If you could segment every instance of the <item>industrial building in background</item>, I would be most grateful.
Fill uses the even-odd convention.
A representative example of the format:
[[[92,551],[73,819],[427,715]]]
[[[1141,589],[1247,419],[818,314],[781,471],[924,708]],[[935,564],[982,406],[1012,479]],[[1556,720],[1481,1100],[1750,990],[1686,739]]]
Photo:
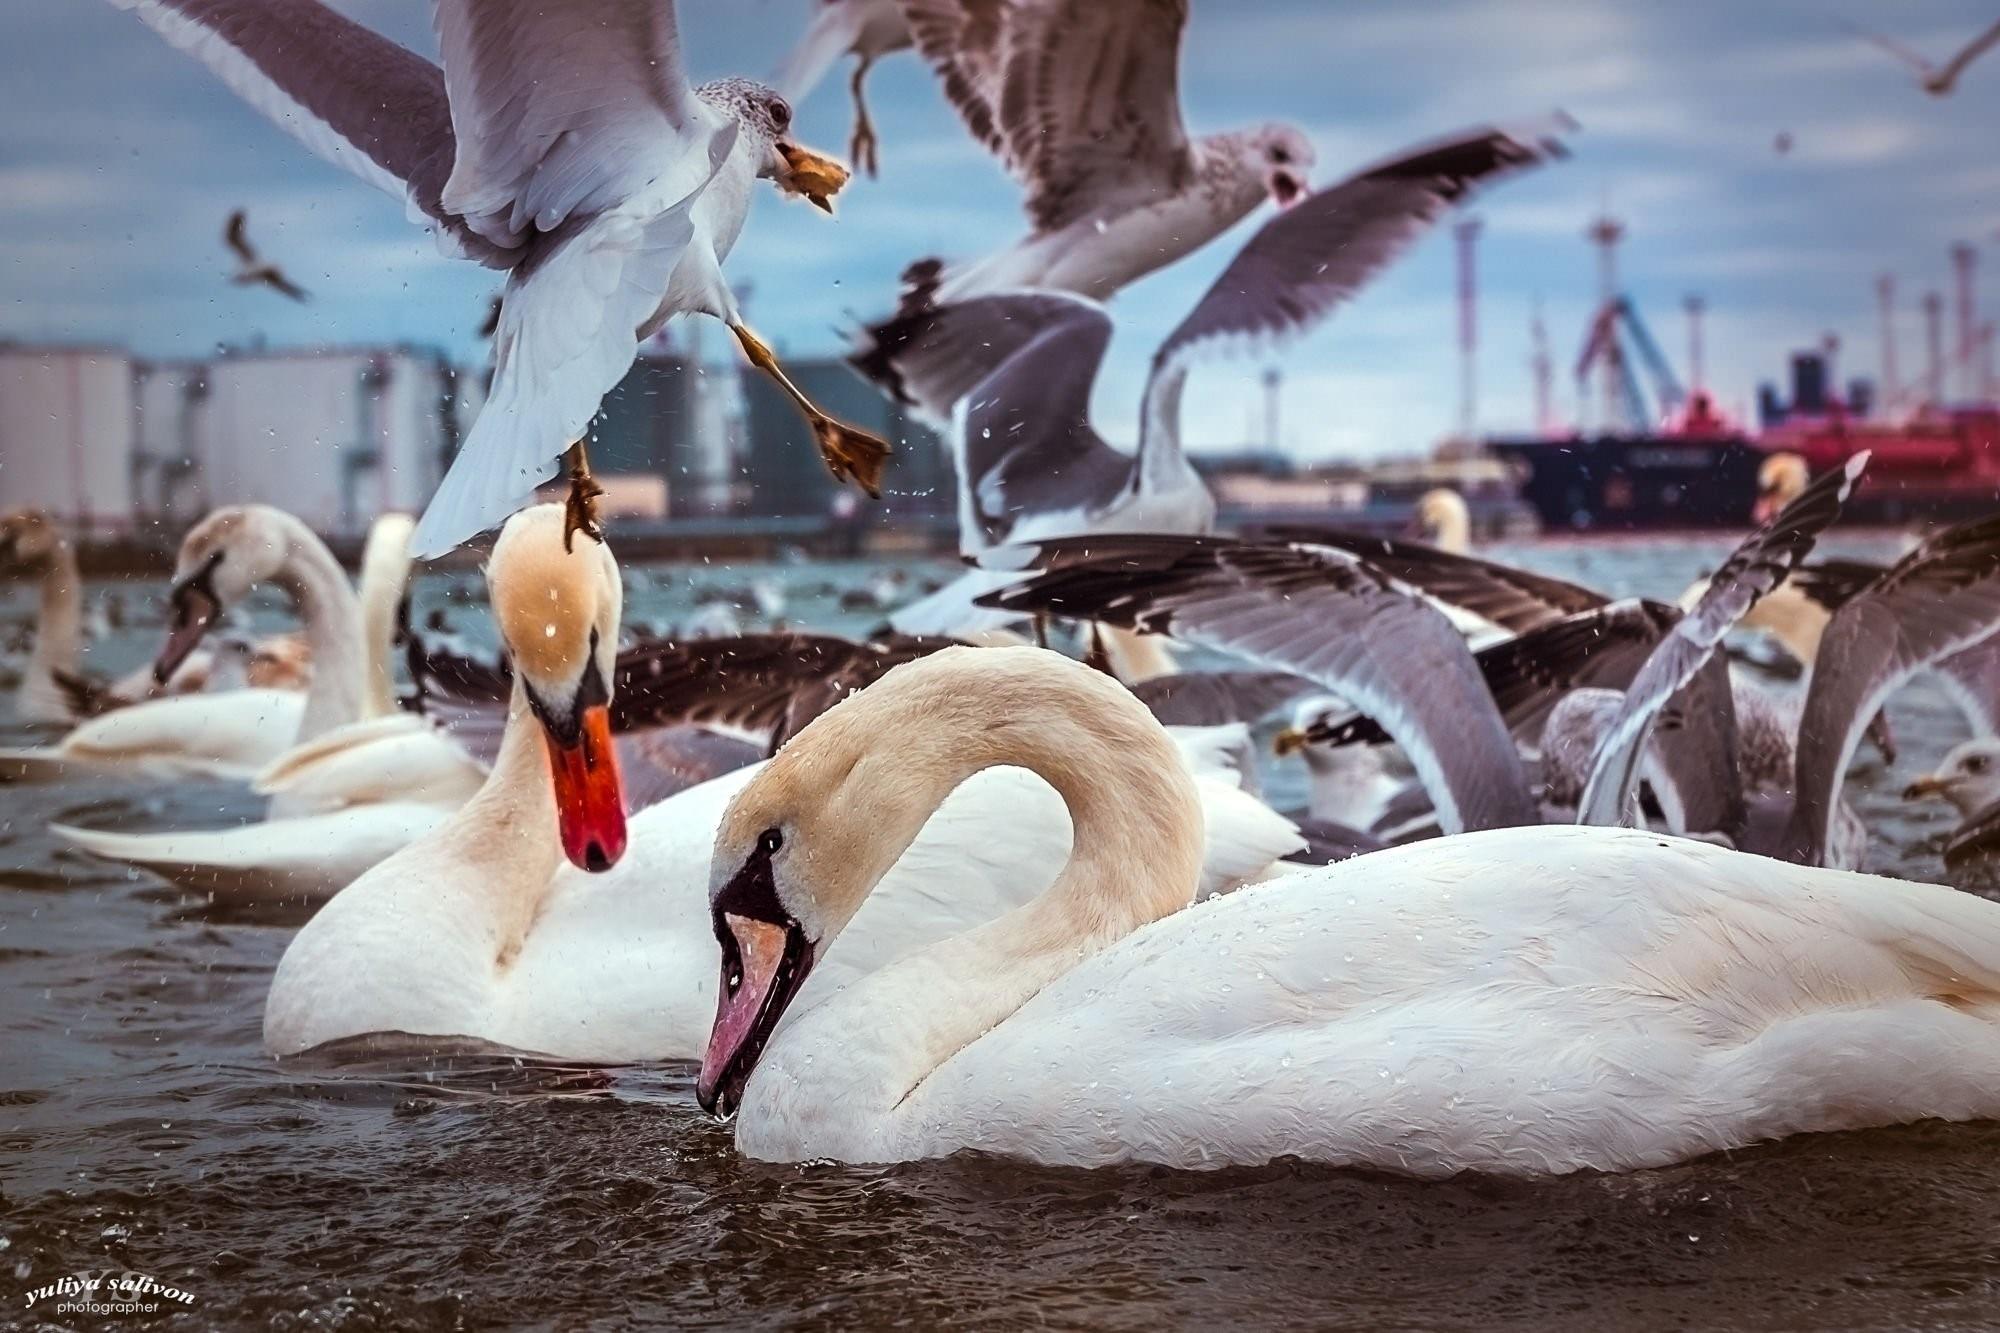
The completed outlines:
[[[0,510],[40,507],[86,539],[174,534],[219,504],[266,502],[287,509],[330,538],[356,538],[377,512],[422,509],[484,401],[485,374],[456,366],[438,350],[409,346],[228,351],[204,360],[144,361],[113,347],[0,344]],[[801,361],[791,372],[811,394],[897,445],[897,465],[882,503],[847,513],[815,447],[787,401],[761,379],[745,391],[733,368],[711,370],[669,341],[650,345],[606,400],[590,434],[593,463],[616,513],[634,521],[727,523],[793,517],[871,528],[913,518],[949,521],[956,511],[949,457],[935,434],[906,417],[839,361]]]

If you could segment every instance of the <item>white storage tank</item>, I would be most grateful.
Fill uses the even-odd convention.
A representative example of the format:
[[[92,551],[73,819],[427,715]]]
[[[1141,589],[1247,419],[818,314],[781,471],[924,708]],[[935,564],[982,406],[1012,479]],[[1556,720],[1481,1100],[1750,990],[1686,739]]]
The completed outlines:
[[[134,522],[132,475],[134,418],[132,363],[128,354],[114,349],[0,344],[0,511],[33,506],[47,511],[78,534],[110,535],[130,531]]]

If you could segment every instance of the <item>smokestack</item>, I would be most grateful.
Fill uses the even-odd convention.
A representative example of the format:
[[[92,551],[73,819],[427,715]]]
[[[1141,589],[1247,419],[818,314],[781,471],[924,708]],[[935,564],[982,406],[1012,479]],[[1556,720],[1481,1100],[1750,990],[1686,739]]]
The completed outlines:
[[[1961,392],[1968,398],[1976,398],[1978,391],[1975,381],[1978,328],[1976,309],[1976,274],[1977,252],[1973,245],[1962,242],[1951,246],[1951,258],[1955,273],[1957,336],[1956,362],[1960,368],[1959,381]]]
[[[1886,406],[1895,402],[1900,394],[1895,327],[1895,279],[1892,273],[1882,273],[1876,280],[1880,325],[1880,384],[1876,400]]]
[[[1927,351],[1926,396],[1925,407],[1933,409],[1941,407],[1944,401],[1943,311],[1943,298],[1938,292],[1925,292],[1922,303],[1925,318]]]
[[[1705,365],[1703,333],[1703,318],[1705,311],[1705,300],[1700,294],[1688,294],[1683,301],[1688,316],[1689,350],[1689,390],[1691,395],[1705,392]]]
[[[1476,247],[1482,227],[1481,219],[1467,216],[1455,228],[1458,256],[1459,344],[1461,374],[1458,433],[1461,439],[1469,441],[1475,436],[1477,383],[1476,375],[1477,324]]]
[[[1608,312],[1618,293],[1616,250],[1625,232],[1624,224],[1607,213],[1592,222],[1585,235],[1599,250],[1600,311]],[[1617,414],[1620,397],[1621,366],[1619,356],[1608,355],[1603,358],[1600,386],[1599,423],[1601,428],[1610,428]]]

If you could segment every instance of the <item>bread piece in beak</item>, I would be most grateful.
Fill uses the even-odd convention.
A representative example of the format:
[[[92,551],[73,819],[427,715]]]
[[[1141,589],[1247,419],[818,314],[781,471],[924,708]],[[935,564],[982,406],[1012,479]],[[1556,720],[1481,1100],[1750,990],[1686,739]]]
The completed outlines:
[[[805,198],[829,214],[834,213],[831,200],[848,182],[851,173],[837,160],[789,141],[780,141],[775,148],[784,162],[784,170],[777,175],[776,182],[782,190]]]

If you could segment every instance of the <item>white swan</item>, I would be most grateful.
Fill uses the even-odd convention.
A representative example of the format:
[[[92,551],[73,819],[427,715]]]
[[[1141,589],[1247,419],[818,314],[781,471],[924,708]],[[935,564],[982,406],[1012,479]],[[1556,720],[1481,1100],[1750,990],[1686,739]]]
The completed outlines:
[[[679,794],[634,816],[624,857],[605,874],[584,874],[562,862],[555,797],[533,709],[523,706],[519,683],[501,753],[483,791],[438,830],[392,856],[337,894],[294,938],[273,979],[265,1017],[265,1047],[276,1055],[295,1054],[332,1041],[388,1032],[468,1040],[546,1056],[607,1062],[699,1058],[715,1007],[714,938],[707,911],[708,862],[724,809],[759,769],[740,770]],[[1019,769],[994,769],[967,783],[943,803],[884,879],[874,905],[854,926],[841,960],[815,980],[828,989],[894,958],[1027,901],[1047,885],[1070,846],[1069,822],[1061,799],[1043,781]],[[562,691],[540,682],[590,655],[586,631],[597,627],[602,645],[615,644],[616,575],[607,559],[562,556],[560,509],[548,505],[512,519],[491,566],[492,601],[509,645],[534,649],[538,668],[515,661],[540,698]],[[1300,842],[1288,823],[1223,780],[1204,778],[1197,783],[1209,833],[1203,884],[1217,891],[1263,872]],[[551,589],[572,612],[545,641],[535,620]],[[603,631],[607,603],[614,630]]]
[[[46,513],[23,509],[0,517],[0,571],[16,569],[39,576],[39,599],[34,640],[15,692],[15,717],[27,723],[72,723],[89,714],[79,711],[73,688],[66,688],[61,677],[78,677],[84,633],[82,580],[74,548]],[[111,684],[107,691],[112,701],[130,703],[158,691],[149,670],[141,669]],[[201,688],[207,675],[206,663],[189,662],[167,687],[178,693]]]
[[[197,776],[245,780],[290,746],[357,718],[366,686],[360,612],[353,589],[325,545],[299,519],[266,505],[219,508],[192,529],[182,543],[170,597],[173,609],[167,640],[154,666],[155,679],[170,679],[195,650],[218,617],[263,582],[275,583],[289,594],[302,620],[314,670],[307,692],[255,688],[214,695],[152,700],[82,723],[49,748],[0,751],[0,776],[21,780],[57,780],[80,771],[155,779]]]
[[[53,824],[50,831],[96,856],[143,867],[183,887],[238,902],[317,900],[330,896],[397,849],[438,825],[482,783],[485,771],[427,720],[398,712],[392,692],[391,659],[396,610],[410,565],[408,545],[413,524],[406,515],[384,515],[372,528],[363,563],[363,597],[357,602],[335,566],[331,579],[316,575],[318,602],[301,597],[308,625],[348,625],[337,656],[322,645],[315,683],[327,672],[345,671],[347,690],[331,690],[341,711],[360,715],[285,750],[255,772],[252,785],[273,798],[264,822],[220,829],[133,833]],[[332,560],[310,533],[291,535],[308,571]],[[222,584],[201,593],[197,575],[193,593],[177,593],[177,605],[201,617],[204,595],[224,605]]]
[[[1114,684],[1026,649],[943,652],[900,668],[814,722],[737,797],[717,839],[711,890],[725,990],[696,1090],[705,1107],[737,1114],[738,1148],[763,1160],[902,1161],[973,1149],[1080,1167],[1139,1161],[1194,1168],[1294,1157],[1435,1176],[1470,1170],[1516,1175],[1653,1166],[1802,1131],[2000,1114],[2000,907],[1947,889],[1790,865],[1634,830],[1576,827],[1508,828],[1416,844],[1293,875],[1189,908],[1200,858],[1199,818],[1191,786],[1157,725]],[[937,803],[967,776],[993,764],[1028,764],[1065,795],[1076,826],[1076,850],[1049,890],[1026,907],[873,972],[778,1027],[793,998]]]

